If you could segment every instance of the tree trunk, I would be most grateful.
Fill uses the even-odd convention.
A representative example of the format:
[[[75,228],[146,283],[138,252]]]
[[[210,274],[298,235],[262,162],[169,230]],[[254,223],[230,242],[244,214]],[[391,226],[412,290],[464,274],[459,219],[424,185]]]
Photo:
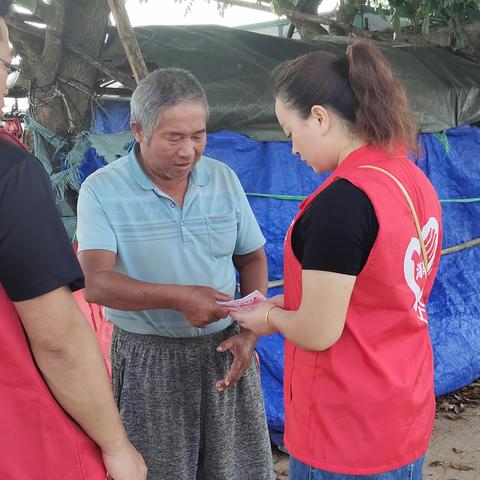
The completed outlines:
[[[354,19],[357,6],[356,0],[340,0],[339,3],[337,12],[336,19],[339,23],[347,25],[351,25]],[[330,32],[335,35],[344,35],[346,33],[333,27]]]
[[[74,55],[62,46],[64,42],[79,48],[92,58],[99,58],[104,42],[110,13],[106,0],[51,0],[50,5],[39,1],[36,15],[46,23],[45,35],[38,29],[32,29],[21,23],[11,23],[10,36],[15,50],[22,56],[25,69],[31,81],[30,106],[36,121],[53,132],[59,137],[67,140],[75,134],[89,129],[91,122],[93,89],[98,75],[97,68],[80,56]],[[57,204],[68,234],[73,238],[75,231],[75,223],[72,219],[76,213],[76,203],[78,194],[75,188],[68,184],[63,192],[64,196]],[[52,168],[51,175],[59,172],[62,168],[61,158],[54,158],[54,145],[45,145],[49,154]],[[66,154],[73,144],[67,141],[62,149]]]
[[[55,82],[63,96],[39,105],[35,108],[36,118],[38,122],[58,134],[65,135],[70,129],[77,133],[90,128],[91,116],[91,97],[98,72],[93,66],[76,56],[69,54],[63,50],[55,77],[51,81]],[[102,48],[108,22],[109,10],[105,0],[64,0],[65,6],[63,36],[67,42],[80,47],[93,57],[98,59]],[[37,78],[37,87],[46,86],[40,84],[39,80],[47,78],[52,65],[43,65],[43,74]],[[37,100],[47,99],[52,97],[53,92],[48,89],[37,95]],[[69,123],[69,116],[73,123]]]
[[[99,58],[104,42],[109,16],[109,10],[106,0],[52,0],[50,4],[40,3],[36,15],[47,25],[45,30],[33,29],[22,23],[10,22],[10,36],[15,50],[22,56],[24,67],[31,81],[31,100],[30,105],[37,121],[55,133],[62,137],[70,133],[76,133],[89,129],[91,118],[91,97],[98,72],[96,68],[78,55],[73,55],[63,47],[63,41],[80,48],[91,57]]]

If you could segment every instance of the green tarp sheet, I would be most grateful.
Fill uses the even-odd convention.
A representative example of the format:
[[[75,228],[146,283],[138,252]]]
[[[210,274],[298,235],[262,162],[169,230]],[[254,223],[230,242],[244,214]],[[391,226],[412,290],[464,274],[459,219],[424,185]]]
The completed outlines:
[[[274,37],[231,28],[209,25],[205,26],[163,26],[141,27],[135,29],[142,52],[150,70],[159,67],[181,67],[192,71],[207,91],[211,112],[208,128],[210,132],[225,129],[241,132],[260,141],[286,140],[275,119],[269,72],[280,62],[311,51],[324,50],[340,55],[344,54],[347,40],[331,39],[320,42],[311,43]],[[436,132],[460,125],[480,122],[480,66],[438,47],[394,47],[382,44],[381,49],[404,84],[419,127],[422,132]],[[113,29],[101,58],[121,69],[128,69],[123,47]]]

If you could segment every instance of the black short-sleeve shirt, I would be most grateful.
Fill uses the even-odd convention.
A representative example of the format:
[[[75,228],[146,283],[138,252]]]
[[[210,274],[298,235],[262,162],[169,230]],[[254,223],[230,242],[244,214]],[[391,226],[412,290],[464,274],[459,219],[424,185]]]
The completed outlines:
[[[339,179],[332,183],[313,200],[309,207],[295,225],[292,234],[292,247],[295,255],[302,265],[302,270],[321,270],[357,276],[364,267],[377,236],[379,226],[372,203],[366,194],[356,186],[344,179]]]
[[[75,290],[83,287],[83,274],[56,208],[55,200],[49,177],[40,162],[32,155],[23,149],[4,140],[0,140],[0,281],[12,301],[21,301],[31,299],[66,285]]]

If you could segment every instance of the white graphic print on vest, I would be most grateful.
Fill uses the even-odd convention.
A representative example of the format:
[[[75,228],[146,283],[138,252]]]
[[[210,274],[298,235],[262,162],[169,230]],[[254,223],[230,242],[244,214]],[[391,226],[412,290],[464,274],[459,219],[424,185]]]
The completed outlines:
[[[404,259],[404,273],[407,284],[412,291],[415,297],[415,301],[413,307],[417,314],[418,320],[428,323],[425,305],[422,301],[423,292],[425,287],[428,275],[430,273],[438,246],[439,232],[439,224],[436,218],[430,217],[422,229],[422,236],[424,240],[428,261],[428,268],[426,273],[419,240],[417,237],[412,237],[407,248]]]

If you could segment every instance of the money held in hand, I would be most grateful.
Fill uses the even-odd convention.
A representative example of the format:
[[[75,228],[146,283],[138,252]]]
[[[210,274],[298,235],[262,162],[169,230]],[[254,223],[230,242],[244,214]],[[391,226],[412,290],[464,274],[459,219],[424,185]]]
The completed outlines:
[[[239,299],[230,301],[222,302],[219,301],[216,303],[230,310],[234,310],[235,311],[245,309],[249,309],[260,303],[261,303],[267,300],[265,296],[261,293],[256,290],[255,291],[246,296]]]

